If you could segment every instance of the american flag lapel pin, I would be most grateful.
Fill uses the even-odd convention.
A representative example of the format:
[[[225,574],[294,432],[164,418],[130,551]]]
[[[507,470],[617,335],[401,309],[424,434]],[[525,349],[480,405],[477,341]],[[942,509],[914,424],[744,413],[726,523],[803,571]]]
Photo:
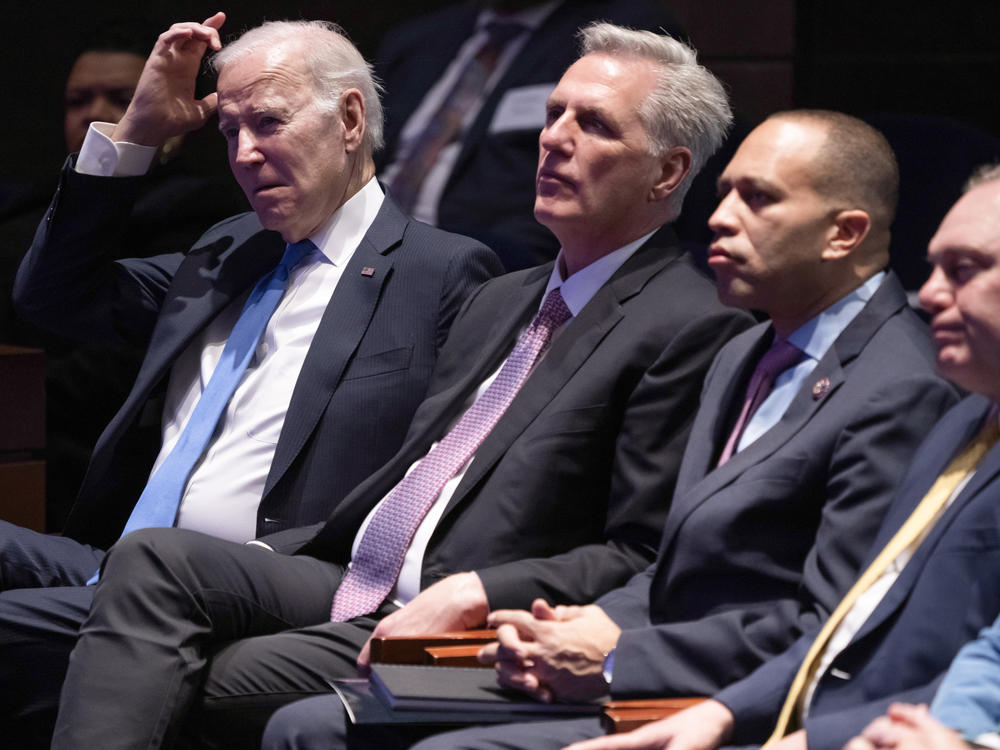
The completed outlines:
[[[373,267],[367,266],[362,269],[361,273],[363,276],[370,277],[374,276],[375,272],[375,268]]]

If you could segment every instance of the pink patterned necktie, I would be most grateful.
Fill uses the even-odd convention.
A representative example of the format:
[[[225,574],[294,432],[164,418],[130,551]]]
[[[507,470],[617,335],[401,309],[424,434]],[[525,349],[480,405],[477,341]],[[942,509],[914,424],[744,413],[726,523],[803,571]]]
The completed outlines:
[[[474,453],[504,413],[527,378],[533,365],[549,345],[552,333],[572,316],[557,288],[549,292],[540,310],[522,334],[494,380],[447,434],[388,494],[377,509],[363,535],[348,571],[335,594],[331,615],[331,621],[343,621],[376,611],[394,586],[411,540],[424,517],[446,484]]]
[[[760,360],[751,378],[741,412],[718,461],[718,466],[723,465],[732,456],[747,425],[755,413],[770,393],[778,375],[794,365],[802,358],[803,352],[797,347],[786,340],[778,339]]]

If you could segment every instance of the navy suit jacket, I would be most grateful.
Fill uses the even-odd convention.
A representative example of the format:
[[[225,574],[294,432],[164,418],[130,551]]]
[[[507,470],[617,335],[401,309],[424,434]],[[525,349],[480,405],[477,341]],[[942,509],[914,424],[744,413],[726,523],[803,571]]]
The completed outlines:
[[[221,222],[202,235],[189,252],[112,262],[117,232],[140,183],[139,178],[102,178],[82,175],[67,167],[63,172],[60,187],[18,275],[14,298],[20,314],[34,323],[86,341],[143,343],[149,347],[132,391],[99,440],[64,533],[81,541],[105,548],[117,539],[142,489],[160,445],[160,421],[166,384],[172,363],[215,316],[277,263],[285,247],[280,235],[262,228],[255,214],[244,214]],[[398,450],[412,415],[424,395],[440,347],[463,300],[480,283],[501,270],[497,258],[481,244],[409,220],[388,199],[348,264],[321,320],[294,389],[258,510],[258,535],[319,521],[356,485]]]
[[[650,561],[665,517],[703,376],[722,342],[749,325],[749,317],[721,306],[711,285],[678,248],[669,227],[642,246],[558,333],[555,341],[479,449],[433,533],[423,560],[422,587],[459,570],[475,570],[483,582],[491,608],[528,606],[536,596],[555,602],[587,602],[626,579]],[[427,399],[416,412],[407,440],[398,455],[337,507],[324,527],[300,552],[345,565],[350,558],[350,545],[365,515],[446,430],[484,379],[507,357],[519,332],[536,312],[552,269],[549,265],[492,279],[471,297],[456,320],[439,360]]]
[[[553,258],[560,245],[553,235],[533,218],[539,131],[544,120],[544,103],[539,101],[535,126],[490,131],[500,104],[506,93],[541,84],[553,89],[567,67],[577,58],[578,48],[575,35],[579,27],[598,19],[636,28],[659,30],[682,36],[679,24],[663,3],[649,0],[569,0],[557,8],[531,36],[496,85],[462,138],[461,150],[441,198],[437,225],[481,240],[498,252],[508,270],[528,268]],[[379,171],[394,160],[401,130],[473,32],[482,2],[457,3],[389,30],[376,57],[376,70],[386,86],[386,148],[376,155]]]
[[[614,696],[667,695],[709,695],[743,676],[793,643],[803,631],[827,615],[850,586],[898,483],[927,428],[956,400],[953,388],[934,374],[934,354],[924,325],[907,306],[904,291],[891,273],[857,317],[848,325],[814,369],[777,425],[720,467],[714,468],[741,406],[751,372],[771,341],[773,329],[766,323],[736,338],[721,351],[707,379],[655,564],[624,587],[597,602],[624,630],[616,648],[612,685]]]
[[[817,684],[805,726],[810,750],[838,750],[894,701],[929,702],[958,649],[996,618],[1000,603],[1000,444],[985,455],[974,476],[936,523],[878,606]],[[979,430],[991,405],[985,399],[972,395],[953,409],[936,425],[918,451],[864,563],[867,567],[913,510],[942,471]],[[788,651],[716,696],[734,712],[737,742],[761,742],[769,735],[795,674],[818,629],[812,629]]]

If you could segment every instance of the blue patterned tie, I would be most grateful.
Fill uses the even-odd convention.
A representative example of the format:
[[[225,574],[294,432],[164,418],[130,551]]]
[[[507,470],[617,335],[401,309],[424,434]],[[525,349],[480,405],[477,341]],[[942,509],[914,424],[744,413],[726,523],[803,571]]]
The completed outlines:
[[[226,343],[220,358],[187,423],[172,450],[147,483],[124,528],[122,537],[137,529],[173,526],[184,488],[191,473],[211,440],[220,417],[242,377],[250,361],[269,320],[285,291],[291,270],[316,248],[309,239],[288,245],[278,266],[258,282],[251,293]],[[88,583],[97,581],[97,573]]]

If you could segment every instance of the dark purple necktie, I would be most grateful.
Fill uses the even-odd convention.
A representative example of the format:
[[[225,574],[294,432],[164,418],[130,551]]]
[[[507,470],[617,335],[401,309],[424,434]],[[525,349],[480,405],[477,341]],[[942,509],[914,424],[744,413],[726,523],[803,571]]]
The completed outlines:
[[[718,461],[718,466],[723,465],[732,456],[747,425],[757,410],[770,393],[778,376],[784,371],[796,364],[802,358],[803,352],[794,345],[785,340],[776,340],[770,349],[764,354],[753,373],[747,390],[743,407]]]

